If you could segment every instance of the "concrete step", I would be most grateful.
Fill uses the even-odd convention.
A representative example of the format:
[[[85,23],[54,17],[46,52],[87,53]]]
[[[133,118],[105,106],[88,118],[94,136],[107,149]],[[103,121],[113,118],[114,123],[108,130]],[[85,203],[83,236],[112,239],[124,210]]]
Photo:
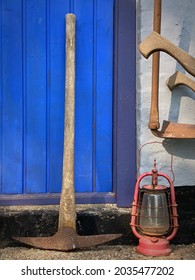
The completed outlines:
[[[57,231],[59,208],[60,207],[55,205],[47,206],[0,206],[0,247],[13,246],[19,245],[12,239],[12,236],[48,236],[52,235]],[[111,204],[97,204],[95,205],[77,205],[76,211],[77,213],[77,232],[81,235],[86,235],[110,233],[123,233],[122,237],[109,243],[109,244],[130,245],[137,244],[137,240],[132,233],[130,226],[129,227],[131,208],[119,208],[115,205]],[[177,235],[171,242],[173,244],[188,244],[195,243],[195,187],[184,187],[176,187],[176,200],[178,205],[179,223],[179,229]]]

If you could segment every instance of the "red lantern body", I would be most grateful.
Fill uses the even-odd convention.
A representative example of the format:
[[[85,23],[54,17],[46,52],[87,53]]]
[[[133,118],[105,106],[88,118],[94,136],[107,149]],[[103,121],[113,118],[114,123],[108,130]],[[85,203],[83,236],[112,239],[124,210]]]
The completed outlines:
[[[160,256],[161,255],[169,255],[171,252],[169,241],[176,235],[178,227],[178,222],[177,207],[175,198],[175,194],[173,182],[169,176],[156,170],[156,161],[154,164],[154,168],[151,172],[147,172],[141,175],[137,180],[135,188],[134,198],[132,206],[131,221],[130,225],[134,234],[139,240],[139,244],[137,247],[138,252],[144,255]],[[152,181],[151,185],[141,186],[141,181],[147,177],[151,177]],[[167,183],[167,186],[158,185],[158,177],[163,177]]]

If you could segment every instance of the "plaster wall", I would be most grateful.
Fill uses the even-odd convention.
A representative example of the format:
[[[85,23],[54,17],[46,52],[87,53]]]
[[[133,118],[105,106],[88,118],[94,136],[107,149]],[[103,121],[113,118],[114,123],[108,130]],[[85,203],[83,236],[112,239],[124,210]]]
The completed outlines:
[[[138,47],[141,41],[151,33],[153,28],[153,0],[137,0],[137,92],[137,146],[139,151],[141,146],[149,142],[158,141],[162,142],[162,145],[157,143],[144,146],[141,150],[140,172],[150,171],[152,167],[154,158],[156,159],[159,170],[172,176],[171,169],[171,153],[173,156],[173,160],[172,164],[175,177],[175,186],[195,186],[195,139],[188,140],[180,139],[163,139],[154,136],[148,128],[149,114],[150,110],[152,66],[152,57],[145,59],[139,52]],[[195,124],[195,92],[183,86],[179,86],[172,93],[168,88],[166,83],[167,79],[177,71],[184,73],[194,80],[195,78],[186,72],[177,62],[177,61],[167,54],[161,51],[160,68],[159,95],[160,123],[162,125],[163,120],[167,120],[182,123]],[[195,0],[162,0],[161,34],[173,43],[195,57]]]

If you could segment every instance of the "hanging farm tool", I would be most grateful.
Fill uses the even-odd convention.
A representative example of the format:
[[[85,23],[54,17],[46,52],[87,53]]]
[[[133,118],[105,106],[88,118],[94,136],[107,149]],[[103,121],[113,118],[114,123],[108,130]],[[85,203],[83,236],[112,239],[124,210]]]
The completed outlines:
[[[159,119],[159,106],[158,102],[159,90],[159,63],[160,61],[159,56],[159,52],[163,51],[167,53],[177,60],[183,67],[184,69],[192,75],[195,76],[195,58],[173,44],[165,38],[160,35],[161,17],[161,0],[154,0],[154,24],[153,31],[146,39],[142,41],[139,47],[141,54],[147,59],[151,54],[153,55],[152,72],[152,88],[151,101],[150,118],[148,126],[151,131],[155,136],[165,138],[195,138],[195,125],[189,124],[176,123],[164,120],[162,126],[161,130],[158,130],[160,126]],[[186,82],[191,85],[193,83],[189,83],[189,80]]]
[[[161,51],[165,52],[171,56],[175,59],[182,65],[185,70],[193,76],[195,76],[195,58],[180,48],[175,45],[164,37],[157,33],[158,32],[153,31],[140,45],[140,51],[145,58],[148,58],[149,56],[157,51]]]
[[[193,91],[195,91],[195,81],[188,77],[182,73],[178,71],[177,71],[168,79],[167,84],[167,85],[171,91],[175,89],[177,86],[182,85],[186,86],[192,90]]]
[[[63,173],[62,188],[60,202],[58,230],[53,236],[45,237],[14,237],[14,239],[20,242],[37,248],[50,250],[69,251],[79,248],[89,247],[107,242],[120,237],[122,234],[108,234],[85,236],[78,235],[76,231],[76,207],[75,202],[74,179],[74,129],[75,85],[75,14],[67,14],[66,17],[66,84],[65,89],[66,93],[65,114],[65,125],[64,144],[63,167]]]

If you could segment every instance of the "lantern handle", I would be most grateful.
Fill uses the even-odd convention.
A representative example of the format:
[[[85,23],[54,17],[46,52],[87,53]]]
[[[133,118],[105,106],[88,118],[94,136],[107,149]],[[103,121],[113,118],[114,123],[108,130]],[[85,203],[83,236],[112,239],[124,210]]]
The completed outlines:
[[[152,144],[161,144],[163,147],[162,142],[158,141],[151,141],[149,142],[148,142],[142,145],[139,150],[138,153],[138,157],[137,162],[138,166],[137,170],[137,174],[136,178],[138,178],[138,174],[140,169],[141,155],[141,151],[144,146]],[[172,181],[173,183],[175,179],[175,175],[173,169],[173,154],[171,151],[171,161],[170,166],[171,170],[170,170],[172,174]],[[168,145],[167,142],[166,145]],[[169,146],[170,148],[170,145]]]

